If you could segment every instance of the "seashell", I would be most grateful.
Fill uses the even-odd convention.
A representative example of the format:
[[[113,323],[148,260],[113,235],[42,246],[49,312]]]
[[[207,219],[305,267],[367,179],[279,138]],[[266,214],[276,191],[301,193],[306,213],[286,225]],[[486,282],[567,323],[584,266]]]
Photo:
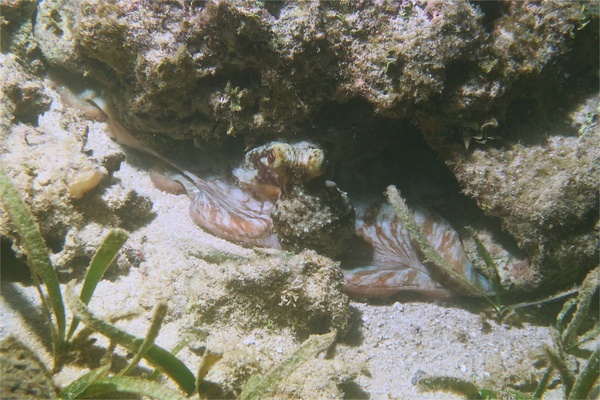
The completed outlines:
[[[96,187],[101,182],[103,175],[97,168],[89,166],[74,172],[69,178],[67,182],[67,188],[69,196],[74,199],[81,199],[88,192]]]
[[[346,256],[344,263],[347,267],[358,267],[345,273],[344,292],[354,298],[386,298],[399,293],[417,293],[432,297],[444,298],[450,296],[452,292],[436,280],[432,271],[427,266],[422,256],[412,243],[409,233],[399,222],[391,205],[384,203],[376,203],[357,210],[356,231],[357,245],[352,253]],[[446,220],[435,214],[422,208],[413,209],[416,222],[431,244],[455,269],[459,273],[486,292],[491,292],[491,284],[475,271],[464,250],[457,233]]]

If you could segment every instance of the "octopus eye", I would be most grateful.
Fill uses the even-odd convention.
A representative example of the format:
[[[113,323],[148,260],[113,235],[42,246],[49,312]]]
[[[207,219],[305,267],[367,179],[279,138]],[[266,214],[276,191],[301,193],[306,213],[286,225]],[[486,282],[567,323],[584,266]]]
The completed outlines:
[[[321,175],[324,173],[328,162],[324,158],[324,154],[321,150],[315,149],[308,154],[306,162],[304,166],[306,176],[310,179]]]
[[[275,157],[274,150],[270,150],[267,155],[267,160],[268,164],[273,164],[275,160]]]

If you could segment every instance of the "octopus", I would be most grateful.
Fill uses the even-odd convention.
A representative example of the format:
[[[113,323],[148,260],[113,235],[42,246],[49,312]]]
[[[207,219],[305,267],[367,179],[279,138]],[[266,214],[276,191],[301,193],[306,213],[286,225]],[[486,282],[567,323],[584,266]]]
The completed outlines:
[[[333,258],[341,256],[354,232],[355,212],[346,195],[334,184],[322,178],[326,165],[324,152],[309,142],[290,143],[272,142],[247,152],[242,164],[233,170],[229,180],[216,179],[204,180],[188,171],[177,173],[154,169],[150,176],[154,185],[162,190],[173,193],[186,192],[190,198],[190,216],[195,223],[214,235],[240,244],[296,251],[309,248]]]
[[[443,277],[438,277],[412,242],[409,234],[396,217],[393,209],[389,204],[378,201],[353,206],[346,195],[332,182],[323,178],[327,165],[324,151],[314,144],[306,141],[295,143],[272,142],[247,151],[240,165],[234,168],[227,177],[203,178],[187,170],[158,152],[147,148],[107,113],[112,126],[112,136],[123,144],[156,156],[169,165],[151,169],[150,178],[156,187],[167,192],[188,195],[190,199],[189,214],[194,223],[204,230],[218,237],[243,245],[297,251],[307,248],[341,261],[345,274],[343,289],[346,294],[356,299],[387,298],[402,293],[415,293],[430,297],[447,298],[453,294],[452,289],[444,286]],[[492,292],[491,284],[477,272],[464,251],[459,235],[444,218],[423,208],[414,208],[413,212],[416,221],[431,244],[458,272],[484,293]]]

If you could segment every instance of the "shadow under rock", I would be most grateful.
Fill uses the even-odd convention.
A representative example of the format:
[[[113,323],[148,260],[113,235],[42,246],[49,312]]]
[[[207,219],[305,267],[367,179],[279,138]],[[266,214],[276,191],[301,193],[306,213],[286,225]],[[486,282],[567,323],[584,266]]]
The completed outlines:
[[[2,282],[20,282],[28,286],[32,285],[33,283],[30,270],[25,262],[17,257],[11,246],[11,240],[5,237],[2,237],[0,247],[0,275],[2,278]]]
[[[76,204],[78,210],[89,220],[103,225],[122,228],[128,231],[133,231],[141,228],[152,222],[156,218],[156,214],[152,209],[153,205],[151,200],[144,196],[138,194],[132,190],[128,191],[123,199],[116,200],[115,205],[111,206],[102,198],[114,185],[119,183],[119,178],[112,177],[101,184],[90,193],[94,193],[84,202]]]
[[[339,387],[344,394],[343,399],[359,399],[361,400],[366,399],[370,399],[371,397],[369,393],[364,391],[356,382],[352,381],[347,381],[340,384]]]
[[[350,306],[350,313],[349,328],[346,334],[339,342],[346,345],[353,347],[357,347],[362,345],[365,339],[364,335],[362,331],[363,323],[362,316],[362,312],[358,309],[356,307]]]

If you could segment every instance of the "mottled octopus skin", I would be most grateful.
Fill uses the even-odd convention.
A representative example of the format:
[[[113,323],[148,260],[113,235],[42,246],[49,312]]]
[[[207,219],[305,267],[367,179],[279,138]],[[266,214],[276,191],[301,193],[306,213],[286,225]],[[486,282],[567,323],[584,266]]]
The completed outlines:
[[[286,250],[298,251],[308,248],[333,258],[338,258],[345,249],[348,241],[354,232],[355,216],[354,210],[347,197],[335,184],[329,184],[321,177],[325,171],[327,163],[323,150],[309,142],[305,141],[291,144],[274,141],[246,152],[243,163],[232,170],[232,180],[236,186],[251,194],[256,200],[274,203],[270,216],[280,246]]]
[[[216,236],[238,243],[261,247],[280,248],[284,247],[299,250],[299,245],[304,245],[334,257],[340,256],[340,249],[347,248],[341,243],[329,241],[335,249],[319,248],[319,236],[308,232],[305,237],[304,219],[310,219],[309,203],[301,204],[311,185],[300,186],[300,180],[294,180],[285,192],[279,191],[273,186],[282,182],[266,166],[268,162],[267,145],[248,153],[243,165],[233,170],[234,182],[245,190],[228,182],[218,180],[206,181],[194,176],[193,185],[183,175],[171,176],[184,185],[190,198],[190,215],[196,224]],[[368,206],[358,207],[354,230],[346,233],[352,248],[341,255],[345,268],[353,268],[345,272],[344,292],[352,297],[361,299],[390,297],[399,293],[414,292],[428,297],[447,298],[453,293],[437,281],[425,263],[421,255],[411,242],[409,234],[396,219],[393,208],[388,203],[374,202]],[[413,212],[416,221],[432,245],[458,272],[485,292],[491,292],[491,285],[475,271],[463,248],[458,235],[448,222],[434,213],[418,207]],[[322,184],[318,190],[342,192],[333,185]],[[330,217],[351,213],[354,222],[354,210],[344,209],[335,212]],[[281,224],[280,214],[285,215],[285,228],[274,229],[274,222]],[[294,203],[299,210],[287,212],[289,205]],[[159,183],[153,178],[154,183],[166,190],[165,182]],[[326,235],[335,236],[325,227],[321,230]],[[280,197],[275,204],[272,199],[275,193]],[[289,238],[295,238],[297,242],[289,243]],[[288,198],[296,198],[291,204]],[[321,197],[328,198],[325,194],[321,193]]]
[[[293,144],[277,142],[268,145],[267,164],[280,178],[280,186],[285,193],[292,185],[303,185],[317,177],[324,174],[327,164],[323,150],[309,142],[301,142]]]
[[[258,200],[240,189],[220,181],[208,181],[199,180],[195,182],[197,189],[190,194],[190,216],[195,223],[215,235],[231,241],[260,247],[281,248],[278,240],[273,230],[273,225],[271,217],[272,202]]]
[[[158,188],[173,193],[186,192],[190,198],[190,216],[197,225],[214,235],[233,242],[255,246],[281,249],[281,243],[274,231],[272,214],[276,199],[289,194],[290,189],[302,189],[303,181],[321,175],[324,171],[324,161],[321,150],[305,142],[301,142],[298,147],[284,143],[269,144],[247,152],[243,165],[233,170],[231,182],[227,180],[205,180],[188,172],[163,174],[156,171],[151,172],[151,179]],[[446,297],[452,292],[434,279],[418,251],[412,244],[408,233],[396,219],[392,207],[388,204],[375,203],[369,206],[359,208],[356,216],[355,230],[350,249],[341,257],[346,267],[356,267],[345,272],[344,290],[349,296],[362,299],[373,298],[386,298],[401,292],[414,292],[431,297]],[[465,253],[457,233],[447,222],[437,215],[418,208],[415,212],[416,220],[431,243],[460,273],[485,292],[491,291],[491,285],[481,276],[477,274]],[[111,135],[120,142],[153,155],[177,168],[177,164],[156,151],[147,149],[114,119],[112,115],[107,112],[111,126]],[[292,154],[292,159],[283,164],[279,163],[286,154]]]
[[[344,292],[355,298],[386,298],[401,292],[413,292],[437,298],[449,297],[453,293],[435,280],[430,270],[425,264],[422,256],[412,243],[409,234],[398,221],[391,204],[376,202],[366,207],[359,208],[356,224],[356,244],[352,255],[346,259],[346,265],[358,267],[345,272]],[[462,275],[475,284],[484,292],[490,292],[492,288],[488,281],[477,273],[462,247],[459,236],[447,221],[433,213],[422,208],[413,209],[415,220],[433,247]]]
[[[278,198],[280,193],[281,179],[269,164],[268,159],[270,149],[268,145],[264,145],[250,150],[246,153],[242,164],[236,167],[232,171],[232,180],[235,185],[259,200],[275,202]]]

